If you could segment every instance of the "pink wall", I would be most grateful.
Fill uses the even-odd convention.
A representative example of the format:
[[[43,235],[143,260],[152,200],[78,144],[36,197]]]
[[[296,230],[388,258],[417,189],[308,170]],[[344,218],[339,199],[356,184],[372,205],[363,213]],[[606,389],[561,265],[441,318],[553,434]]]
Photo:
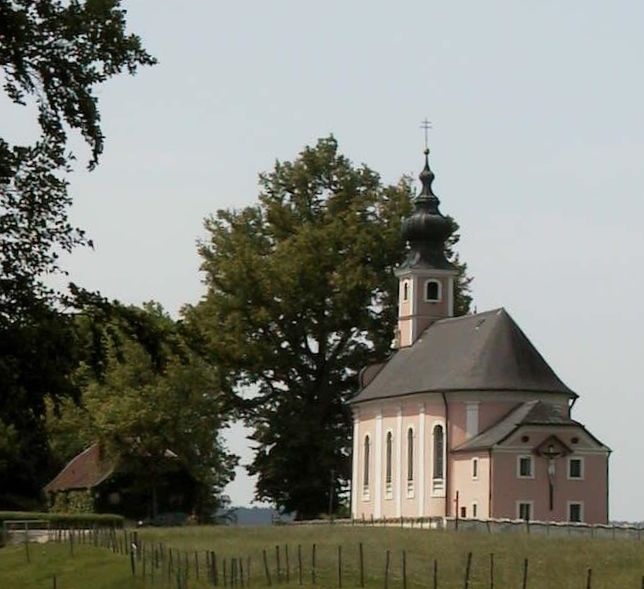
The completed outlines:
[[[472,505],[477,503],[476,518],[489,518],[489,457],[487,452],[455,454],[452,462],[453,482],[450,492],[451,513],[456,515],[456,500],[458,491],[459,518],[461,506],[466,508],[466,517],[470,518],[474,516]],[[476,479],[473,476],[473,459],[478,459]]]
[[[534,455],[532,450],[553,433],[552,427],[546,431],[532,431],[522,428],[521,435],[528,435],[530,440],[524,444],[525,450],[520,449],[521,444],[517,435],[505,444],[512,451],[493,451],[492,478],[492,517],[517,518],[517,500],[533,501],[533,519],[544,521],[568,521],[568,501],[578,501],[584,504],[584,521],[588,523],[606,523],[608,519],[607,506],[607,453],[600,453],[596,448],[591,448],[581,428],[563,428],[555,434],[566,443],[573,435],[578,437],[583,441],[573,448],[573,457],[582,457],[584,461],[584,480],[569,480],[567,456],[555,459],[554,495],[553,510],[549,505],[548,462],[546,458]],[[534,479],[517,478],[517,458],[521,455],[533,455]]]
[[[416,517],[422,514],[443,515],[444,499],[432,497],[431,483],[432,429],[438,419],[444,424],[443,405],[441,397],[435,394],[422,397],[415,397],[402,403],[388,403],[383,405],[381,425],[382,437],[380,456],[381,466],[381,479],[380,488],[381,506],[380,513],[375,509],[376,491],[376,411],[372,408],[359,408],[358,445],[357,493],[353,512],[355,517],[369,519],[373,513],[375,517],[395,518],[401,515],[408,517]],[[364,439],[367,432],[370,437],[370,475],[369,498],[365,499],[363,494],[364,458]],[[407,430],[413,427],[413,491],[408,494],[407,469]],[[392,475],[391,496],[387,496],[386,475],[386,441],[388,432],[392,432]],[[425,408],[424,455],[424,481],[421,482],[420,453],[420,409],[423,399]],[[401,413],[401,427],[399,432],[399,409]],[[422,494],[420,488],[422,483],[424,487]],[[424,495],[422,504],[420,495]]]
[[[584,503],[584,520],[593,523],[606,521],[607,480],[606,475],[607,453],[579,428],[523,427],[505,441],[502,449],[493,452],[491,468],[488,452],[447,454],[445,463],[449,473],[449,480],[442,492],[434,493],[432,476],[433,460],[433,427],[438,423],[445,424],[443,398],[437,394],[424,394],[396,401],[384,401],[380,406],[382,411],[380,452],[381,480],[376,481],[376,411],[379,405],[359,406],[357,490],[353,511],[355,517],[404,517],[455,515],[455,497],[458,490],[460,505],[467,506],[467,517],[472,517],[472,503],[477,502],[477,517],[517,517],[516,501],[520,500],[533,501],[533,518],[540,520],[568,520],[568,501],[579,501]],[[567,459],[557,459],[555,486],[555,509],[549,511],[547,460],[534,456],[535,479],[517,479],[517,456],[523,454],[532,455],[535,448],[553,433],[574,450],[574,455],[584,457],[584,481],[567,480]],[[449,405],[448,449],[461,444],[466,438],[466,401],[451,401]],[[495,402],[481,402],[479,408],[480,432],[507,413],[513,402]],[[370,483],[368,500],[363,495],[364,438],[368,432],[371,440]],[[391,497],[386,493],[386,437],[389,430],[393,435]],[[413,427],[413,491],[408,492],[407,475],[407,430]],[[425,409],[424,428],[424,474],[420,468],[421,406]],[[475,455],[479,460],[477,481],[472,478],[472,459]],[[375,508],[378,484],[380,492],[380,510]],[[521,439],[526,435],[530,438],[526,442]]]

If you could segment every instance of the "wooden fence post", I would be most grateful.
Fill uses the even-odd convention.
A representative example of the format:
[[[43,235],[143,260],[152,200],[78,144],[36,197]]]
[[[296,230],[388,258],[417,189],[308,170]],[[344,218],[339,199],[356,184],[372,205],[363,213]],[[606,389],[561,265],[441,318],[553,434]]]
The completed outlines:
[[[130,556],[131,570],[132,576],[135,576],[136,569],[135,568],[135,558],[134,551],[130,551]]]
[[[303,584],[302,557],[302,555],[301,544],[298,544],[298,582],[300,586]]]
[[[281,577],[280,556],[280,550],[279,545],[275,545],[276,561],[276,574],[278,585],[281,581]]]
[[[270,586],[272,585],[268,562],[266,551],[265,549],[261,552],[263,552],[263,562],[264,566],[267,585]]]
[[[315,542],[312,546],[312,566],[311,570],[312,580],[312,584],[316,585],[316,546]]]
[[[433,589],[437,589],[438,587],[438,566],[437,559],[434,559],[433,564]]]
[[[384,583],[384,589],[388,589],[388,578],[389,574],[390,558],[390,553],[388,549],[386,552],[385,568]]]
[[[494,589],[494,553],[490,553],[490,589]]]
[[[524,558],[523,576],[522,589],[526,589],[527,587],[528,573],[528,558]]]
[[[359,544],[359,563],[360,583],[360,587],[364,588],[364,563],[363,546],[362,542],[360,543]]]
[[[337,553],[338,557],[338,587],[342,589],[342,546],[338,545]]]
[[[466,565],[464,585],[464,589],[469,589],[470,585],[471,566],[472,558],[472,552],[468,552]]]
[[[286,580],[286,584],[290,583],[290,567],[289,558],[288,545],[287,543],[284,547],[285,558]]]
[[[586,589],[592,589],[592,569],[590,568],[588,568],[587,573],[586,585]]]
[[[404,549],[402,552],[402,573],[403,589],[407,589],[407,575],[406,556],[406,552]]]

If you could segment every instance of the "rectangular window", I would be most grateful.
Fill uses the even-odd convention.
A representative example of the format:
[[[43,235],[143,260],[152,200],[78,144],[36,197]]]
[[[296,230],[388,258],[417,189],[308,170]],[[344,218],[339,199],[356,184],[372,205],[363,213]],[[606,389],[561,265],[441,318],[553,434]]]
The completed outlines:
[[[532,504],[529,502],[518,502],[518,518],[524,520],[528,521],[532,519]]]
[[[460,509],[460,517],[463,518],[467,518],[467,510],[465,506],[462,506]]]
[[[582,503],[578,502],[570,502],[568,505],[568,512],[569,510],[568,518],[570,522],[583,522],[583,507]]]
[[[519,476],[525,478],[532,478],[532,456],[521,456],[519,459]]]
[[[568,479],[583,479],[584,475],[583,468],[583,458],[569,458],[568,465]]]
[[[473,503],[472,506],[472,516],[473,518],[477,518],[478,515],[477,510],[478,512],[477,507],[478,507],[476,503]]]
[[[519,456],[517,459],[517,477],[521,479],[530,479],[534,478],[534,466],[532,456]]]
[[[472,461],[472,478],[477,480],[478,476],[478,458],[473,458]]]

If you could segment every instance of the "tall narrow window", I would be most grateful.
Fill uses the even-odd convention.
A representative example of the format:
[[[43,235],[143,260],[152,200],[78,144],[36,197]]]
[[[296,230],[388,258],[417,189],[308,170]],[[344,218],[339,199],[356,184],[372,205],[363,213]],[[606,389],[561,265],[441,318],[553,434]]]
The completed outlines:
[[[407,434],[407,478],[408,482],[413,481],[414,477],[414,436],[413,429],[409,427]]]
[[[409,284],[406,280],[403,284],[403,301],[408,301],[409,297]]]
[[[370,468],[370,437],[367,435],[364,440],[364,456],[363,487],[363,491],[368,491],[369,486]]]
[[[392,443],[393,437],[391,432],[388,432],[386,436],[386,484],[391,486],[392,480]]]
[[[444,479],[444,431],[442,425],[436,425],[433,430],[433,479]]]

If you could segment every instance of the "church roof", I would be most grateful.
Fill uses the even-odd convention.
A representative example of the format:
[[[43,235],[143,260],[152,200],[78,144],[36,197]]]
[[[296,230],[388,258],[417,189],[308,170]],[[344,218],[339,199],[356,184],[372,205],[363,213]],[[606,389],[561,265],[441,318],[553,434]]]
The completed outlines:
[[[412,345],[398,350],[367,385],[352,399],[353,403],[389,398],[424,392],[483,391],[513,391],[564,394],[573,397],[578,396],[562,382],[505,309],[502,308],[477,314],[437,321],[430,325]]]
[[[559,406],[541,401],[534,400],[529,402],[522,403],[488,429],[457,447],[454,451],[466,451],[490,448],[503,441],[521,425],[570,425],[584,427],[572,419]]]

